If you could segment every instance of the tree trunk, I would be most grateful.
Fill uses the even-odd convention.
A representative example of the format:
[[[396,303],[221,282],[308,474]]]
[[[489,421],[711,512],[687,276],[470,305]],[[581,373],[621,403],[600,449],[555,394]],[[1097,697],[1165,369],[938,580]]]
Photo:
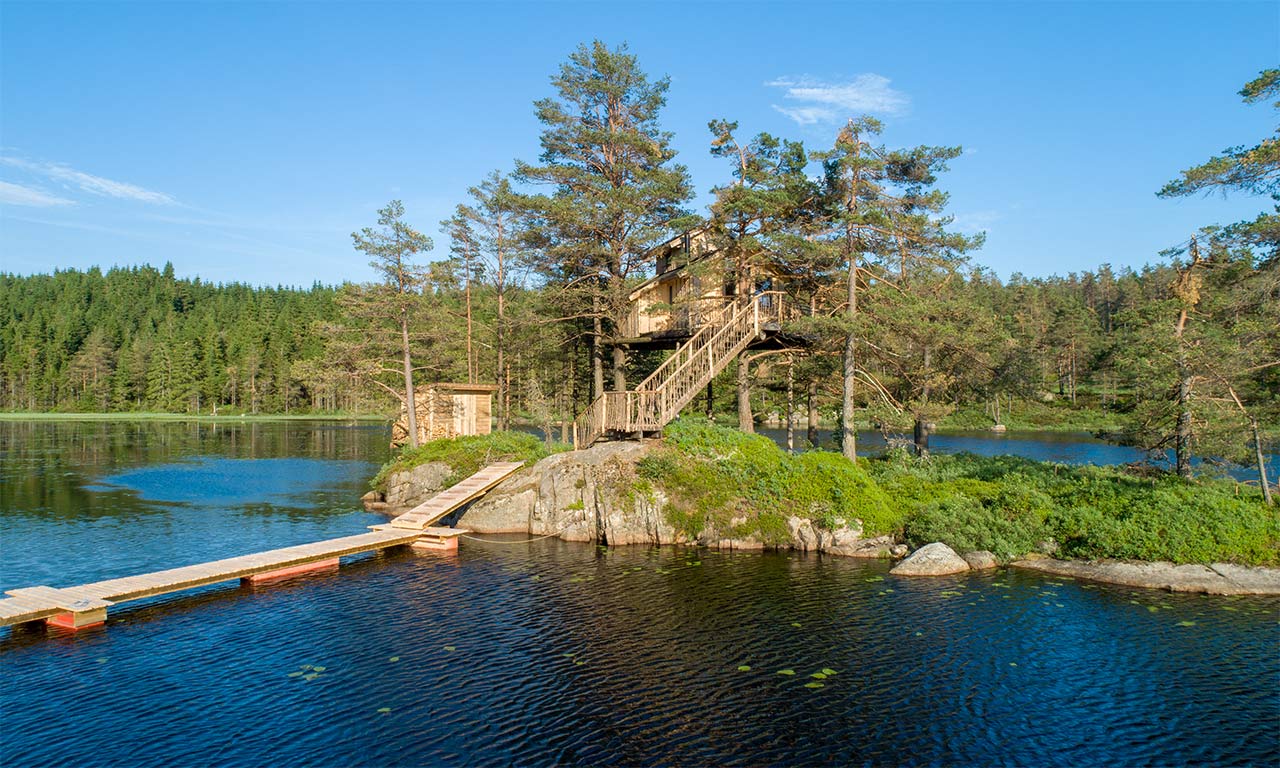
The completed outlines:
[[[599,397],[604,393],[604,378],[602,340],[603,331],[601,319],[599,313],[599,297],[593,297],[593,309],[592,332],[590,344],[590,351],[592,362],[592,399]]]
[[[416,449],[418,445],[418,437],[416,403],[413,381],[407,313],[402,309],[400,320],[402,343],[402,355],[404,382],[405,386],[408,438],[408,444],[411,449]]]
[[[794,416],[795,406],[793,369],[790,358],[787,365],[786,415],[786,437],[787,449],[789,453],[795,453],[795,429]]]
[[[818,425],[817,392],[818,386],[816,380],[811,380],[808,385],[807,398],[807,430],[806,435],[810,445],[816,447],[818,444]]]
[[[505,313],[505,298],[504,291],[500,288],[497,293],[496,346],[496,355],[497,375],[499,386],[498,398],[499,402],[499,411],[498,426],[499,430],[505,431],[510,428],[509,401],[509,382],[504,373],[507,369],[505,360],[507,339]]]
[[[626,374],[627,354],[625,348],[621,345],[616,344],[612,346],[612,365],[613,385],[614,391],[627,391]]]
[[[1251,425],[1255,449],[1257,465],[1260,483],[1263,493],[1265,503],[1269,506],[1274,504],[1266,469],[1266,464],[1261,442],[1257,418],[1251,418]]]
[[[929,455],[929,431],[927,422],[924,421],[922,417],[917,416],[914,422],[913,437],[917,456],[926,457]]]
[[[929,433],[928,424],[924,413],[917,413],[914,420],[913,437],[917,456],[924,457],[928,456],[929,450]],[[923,349],[922,363],[926,382],[923,386],[921,392],[921,407],[927,405],[931,394],[931,388],[928,383],[931,370],[931,348],[926,345]]]
[[[706,388],[706,418],[710,421],[714,421],[714,394],[713,381],[708,381]]]
[[[738,356],[737,366],[736,389],[739,426],[740,431],[747,433],[754,433],[754,423],[750,400],[749,365],[745,351]]]
[[[1177,475],[1189,480],[1192,476],[1191,467],[1191,444],[1192,431],[1191,427],[1192,417],[1190,410],[1191,378],[1183,360],[1179,360],[1178,404],[1178,415],[1176,424],[1175,445],[1175,458]]]
[[[509,402],[509,383],[505,373],[506,369],[505,352],[503,345],[499,342],[496,358],[498,386],[498,430],[503,431],[509,430],[509,412],[508,408]]]

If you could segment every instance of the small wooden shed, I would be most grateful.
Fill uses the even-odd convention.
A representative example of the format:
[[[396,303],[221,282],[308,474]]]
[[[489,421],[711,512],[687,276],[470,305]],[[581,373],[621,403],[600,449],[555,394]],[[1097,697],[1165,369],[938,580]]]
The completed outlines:
[[[437,439],[471,435],[487,434],[491,432],[492,395],[497,389],[496,385],[437,383],[415,390],[418,443]],[[407,412],[402,408],[400,416],[392,431],[392,445],[399,445],[407,443]]]

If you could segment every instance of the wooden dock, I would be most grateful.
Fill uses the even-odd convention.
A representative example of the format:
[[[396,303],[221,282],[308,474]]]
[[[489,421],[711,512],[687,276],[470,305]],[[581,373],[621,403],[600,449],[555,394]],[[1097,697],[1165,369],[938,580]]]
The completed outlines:
[[[433,524],[462,506],[482,496],[521,467],[523,462],[506,462],[492,464],[391,521],[388,527],[399,529],[421,530]]]
[[[68,588],[41,586],[6,591],[8,599],[0,599],[0,627],[36,621],[71,629],[80,629],[105,623],[107,609],[117,603],[176,592],[237,579],[247,584],[291,576],[308,571],[338,568],[341,557],[406,545],[438,550],[456,550],[458,536],[468,531],[461,529],[430,527],[435,521],[478,498],[521,467],[522,463],[503,463],[491,465],[385,525],[371,526],[371,532],[139,575],[96,582]]]

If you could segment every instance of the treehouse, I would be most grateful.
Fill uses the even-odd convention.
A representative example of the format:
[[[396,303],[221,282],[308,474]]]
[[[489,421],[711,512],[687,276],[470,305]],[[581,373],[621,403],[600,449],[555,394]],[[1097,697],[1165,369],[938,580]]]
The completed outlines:
[[[634,288],[624,315],[619,319],[617,344],[636,349],[675,348],[656,370],[633,389],[601,393],[574,422],[574,441],[577,448],[585,448],[601,438],[632,437],[658,432],[743,351],[749,348],[781,349],[803,345],[805,338],[788,333],[786,324],[798,314],[787,293],[785,274],[773,267],[759,264],[740,270],[714,243],[705,227],[679,235],[653,250],[655,275]]]
[[[750,346],[786,345],[788,340],[780,338],[783,323],[793,318],[795,309],[786,292],[787,278],[781,270],[769,265],[753,265],[740,275],[711,239],[705,227],[681,234],[653,249],[655,274],[629,292],[627,313],[619,322],[620,343],[637,348],[676,348],[700,329],[719,320],[725,308],[739,298],[754,299],[754,311],[760,314],[762,337]]]
[[[491,399],[497,387],[493,385],[442,383],[435,383],[415,391],[418,444],[432,440],[470,435],[482,435],[491,433]],[[402,407],[399,419],[392,427],[392,446],[401,445],[408,442],[407,411]]]

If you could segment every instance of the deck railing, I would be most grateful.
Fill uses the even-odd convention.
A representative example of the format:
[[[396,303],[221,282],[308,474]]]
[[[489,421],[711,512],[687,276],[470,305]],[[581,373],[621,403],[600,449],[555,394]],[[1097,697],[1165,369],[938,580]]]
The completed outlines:
[[[605,392],[593,402],[574,423],[575,447],[584,449],[609,432],[630,434],[657,431],[677,415],[701,389],[760,334],[763,323],[774,322],[773,317],[782,317],[786,310],[774,292],[763,292],[749,297],[740,297],[720,306],[709,309],[697,331],[634,390]]]

